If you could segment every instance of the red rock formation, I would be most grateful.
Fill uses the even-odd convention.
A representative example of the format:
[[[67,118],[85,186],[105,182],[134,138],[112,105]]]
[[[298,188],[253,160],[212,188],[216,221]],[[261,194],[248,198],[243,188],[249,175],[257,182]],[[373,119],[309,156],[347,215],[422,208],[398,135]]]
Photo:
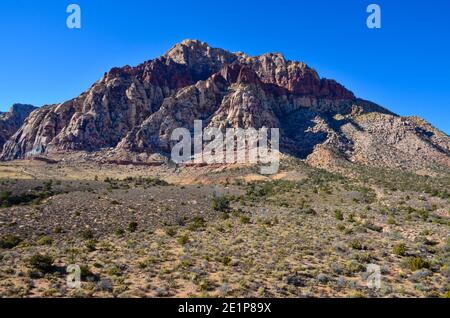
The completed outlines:
[[[450,144],[448,136],[436,130],[428,124],[418,120],[408,121],[375,104],[355,98],[353,93],[334,80],[321,79],[315,70],[300,62],[288,61],[280,53],[272,53],[254,57],[210,47],[205,43],[193,40],[186,40],[176,45],[161,57],[134,67],[113,68],[88,90],[78,97],[62,104],[44,107],[32,113],[21,127],[5,144],[1,159],[9,160],[42,154],[70,150],[96,151],[106,148],[114,148],[118,160],[127,160],[134,155],[141,158],[154,153],[169,154],[172,144],[170,140],[171,132],[176,128],[183,127],[193,129],[194,120],[203,120],[205,126],[225,128],[230,127],[281,128],[281,150],[305,158],[309,156],[322,145],[344,160],[373,164],[384,162],[388,165],[398,165],[410,167],[433,165],[449,167]],[[321,156],[316,154],[310,158],[316,159]]]

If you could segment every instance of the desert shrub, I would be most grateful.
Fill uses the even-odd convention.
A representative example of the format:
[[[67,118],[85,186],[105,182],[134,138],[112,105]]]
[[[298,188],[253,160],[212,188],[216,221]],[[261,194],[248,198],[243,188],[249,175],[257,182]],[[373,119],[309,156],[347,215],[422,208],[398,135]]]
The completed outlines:
[[[158,178],[144,178],[146,179],[141,179],[136,183],[143,183],[148,186],[169,186],[171,185],[167,182]]]
[[[418,211],[417,212],[418,216],[423,220],[425,221],[428,220],[429,216],[429,212],[425,210],[420,210]]]
[[[335,213],[335,218],[340,221],[343,221],[344,219],[344,215],[342,211],[338,210],[336,210]]]
[[[91,271],[87,265],[81,265],[80,268],[80,275],[82,280],[85,280],[90,277],[94,277],[95,276]]]
[[[118,266],[114,265],[110,267],[109,267],[107,271],[108,275],[113,276],[120,276],[122,275],[122,271],[121,270]]]
[[[355,215],[352,213],[350,213],[347,220],[349,223],[354,223],[355,221]]]
[[[366,269],[363,265],[355,261],[350,261],[346,263],[344,267],[344,272],[348,275],[352,275],[359,272],[364,272]]]
[[[178,240],[177,240],[180,245],[187,245],[185,244],[189,243],[189,237],[186,235],[184,235],[180,237],[179,236]]]
[[[182,257],[180,261],[179,266],[180,267],[184,269],[187,269],[193,266],[194,264],[194,260],[188,257]]]
[[[198,286],[201,292],[205,292],[214,290],[214,284],[211,282],[207,280],[203,280],[199,282]]]
[[[186,224],[186,217],[182,216],[184,217],[177,217],[176,220],[176,224],[181,227],[184,227]]]
[[[117,230],[116,228],[115,234],[118,236],[122,236],[126,233],[125,232],[122,228],[118,228]]]
[[[29,265],[34,269],[44,272],[44,273],[49,272],[53,269],[53,265],[54,259],[50,256],[49,255],[35,254],[29,260]]]
[[[369,263],[372,259],[373,261],[373,256],[369,253],[365,252],[367,253],[356,254],[355,257],[356,260],[362,263]]]
[[[10,192],[2,192],[0,195],[0,206],[5,207],[5,208],[14,206],[19,205],[26,205],[32,203],[38,204],[44,199],[52,195],[52,192],[42,191],[37,191],[36,190],[28,192],[17,195],[14,195]]]
[[[395,218],[393,216],[389,216],[387,222],[387,224],[391,225],[395,225],[396,223]]]
[[[251,219],[251,218],[245,215],[241,215],[240,218],[240,223],[242,224],[246,224],[250,223]]]
[[[46,181],[43,183],[43,187],[44,191],[51,191],[52,189],[53,184],[53,180],[48,180],[50,181]]]
[[[15,247],[21,243],[22,241],[23,240],[19,237],[15,235],[9,234],[7,234],[0,239],[0,248],[9,249],[11,249]]]
[[[227,197],[224,196],[220,197],[214,197],[212,203],[212,208],[216,211],[224,212],[229,211],[230,207],[230,199]]]
[[[352,249],[359,250],[365,250],[368,248],[359,240],[354,240],[349,243],[351,244],[349,244]]]
[[[228,256],[221,256],[223,257],[219,257],[218,260],[221,263],[226,266],[229,266],[231,264],[232,260],[232,258]]]
[[[85,245],[89,252],[92,252],[96,250],[97,242],[95,239],[91,239],[87,241],[86,241]]]
[[[94,238],[94,233],[90,230],[87,230],[80,232],[81,237],[85,240],[89,240]]]
[[[393,254],[400,256],[405,256],[406,254],[406,245],[403,243],[399,243],[393,247]]]
[[[133,233],[137,231],[138,225],[138,223],[136,222],[131,222],[128,226],[128,228],[129,232]]]
[[[440,272],[446,277],[450,278],[450,259],[448,262],[449,264],[445,264],[440,268]]]
[[[189,230],[194,231],[198,231],[204,229],[206,226],[206,220],[205,222],[204,218],[200,217],[196,216],[198,217],[194,217],[190,224],[189,223],[189,227],[188,225]]]
[[[416,257],[411,257],[406,259],[404,263],[405,266],[412,271],[415,271],[426,268],[430,268],[430,263],[422,258],[418,256]]]
[[[42,236],[37,242],[38,245],[52,245],[53,243],[53,238],[49,236]]]
[[[177,230],[173,227],[170,227],[166,228],[165,232],[168,236],[173,237],[177,234]]]

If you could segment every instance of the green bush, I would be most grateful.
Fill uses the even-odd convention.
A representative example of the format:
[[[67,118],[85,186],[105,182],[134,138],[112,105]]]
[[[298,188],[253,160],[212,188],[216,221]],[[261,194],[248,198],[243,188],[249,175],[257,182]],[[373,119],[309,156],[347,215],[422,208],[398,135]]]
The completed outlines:
[[[176,229],[172,227],[168,227],[165,231],[168,236],[173,237],[177,234],[177,230]]]
[[[86,242],[86,247],[90,253],[91,252],[92,252],[96,250],[97,241],[95,239],[91,239],[87,241]]]
[[[353,240],[355,241],[350,242],[350,246],[352,249],[359,250],[366,250],[367,248],[362,242],[358,240]]]
[[[344,220],[344,216],[342,211],[338,210],[336,210],[335,213],[335,218],[340,221],[343,221]]]
[[[90,230],[85,230],[80,233],[81,237],[85,240],[89,240],[94,238],[94,233]]]
[[[186,235],[182,235],[184,236],[179,237],[178,240],[177,240],[180,245],[186,245],[190,241],[188,236]]]
[[[16,235],[8,234],[6,235],[0,239],[0,248],[9,249],[11,249],[15,247],[21,243],[22,241],[22,239]]]
[[[52,245],[53,243],[53,238],[49,236],[42,236],[37,242],[38,245]]]
[[[396,223],[395,218],[393,216],[389,216],[388,221],[387,219],[387,224],[391,225],[395,225]]]
[[[214,197],[212,203],[212,208],[216,211],[224,212],[229,211],[230,207],[230,199],[224,196],[220,197]]]
[[[50,182],[45,182],[43,186],[36,187],[35,189],[22,193],[15,195],[11,193],[13,192],[8,191],[4,191],[0,192],[0,206],[5,208],[20,205],[35,204],[39,204],[43,200],[52,196],[55,194],[52,190],[52,182],[48,181]]]
[[[149,186],[169,186],[171,185],[167,182],[163,180],[156,178],[148,178],[143,181]]]
[[[138,223],[136,222],[131,222],[128,226],[128,230],[132,233],[136,232],[138,227]]]
[[[232,260],[232,258],[228,256],[225,256],[221,257],[217,260],[223,264],[223,265],[228,266],[231,264]]]
[[[29,260],[29,265],[33,268],[38,270],[44,272],[44,273],[49,272],[53,269],[53,264],[54,260],[51,256],[47,255],[35,254]]]
[[[245,215],[241,215],[240,218],[240,223],[242,224],[246,224],[250,223],[251,220],[250,217],[249,217]]]
[[[93,277],[94,275],[91,271],[87,265],[81,265],[80,268],[80,275],[82,280],[86,280],[89,277]]]
[[[393,248],[393,254],[400,256],[405,256],[406,254],[406,245],[403,243],[402,243],[395,245]]]
[[[122,271],[121,270],[118,266],[114,265],[110,267],[109,267],[107,271],[108,275],[113,276],[117,276],[117,277],[122,275]]]
[[[194,217],[190,224],[189,223],[188,229],[192,231],[196,231],[203,230],[206,226],[206,222],[203,217]]]

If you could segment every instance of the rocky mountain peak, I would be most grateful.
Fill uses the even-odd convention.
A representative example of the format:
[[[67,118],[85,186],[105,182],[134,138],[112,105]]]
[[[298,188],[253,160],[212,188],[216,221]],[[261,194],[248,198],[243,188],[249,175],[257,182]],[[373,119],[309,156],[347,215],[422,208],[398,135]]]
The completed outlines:
[[[214,48],[210,47],[207,43],[196,40],[185,40],[178,44],[177,44],[166,53],[164,57],[178,64],[185,65],[192,73],[193,71],[195,77],[199,78],[207,76],[206,74],[210,75],[219,71],[222,67],[235,61],[237,58],[234,54],[222,49]]]

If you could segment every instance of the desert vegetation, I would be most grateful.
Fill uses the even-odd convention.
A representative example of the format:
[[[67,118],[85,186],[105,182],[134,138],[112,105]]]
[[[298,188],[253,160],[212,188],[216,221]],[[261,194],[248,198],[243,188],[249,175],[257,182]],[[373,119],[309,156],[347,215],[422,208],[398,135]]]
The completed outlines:
[[[399,172],[387,174],[362,168],[353,174],[332,173],[296,163],[283,162],[281,174],[284,178],[259,178],[250,167],[205,172],[213,181],[207,185],[200,182],[180,183],[198,172],[186,171],[177,179],[145,174],[119,178],[112,169],[105,175],[74,179],[56,178],[52,181],[47,180],[3,179],[0,183],[2,206],[0,214],[0,295],[4,297],[324,297],[449,297],[450,258],[448,178],[417,177],[413,183],[410,175]],[[82,289],[69,289],[66,281],[68,265],[78,265],[81,271]],[[367,288],[367,268],[370,263],[381,267],[381,289]]]

